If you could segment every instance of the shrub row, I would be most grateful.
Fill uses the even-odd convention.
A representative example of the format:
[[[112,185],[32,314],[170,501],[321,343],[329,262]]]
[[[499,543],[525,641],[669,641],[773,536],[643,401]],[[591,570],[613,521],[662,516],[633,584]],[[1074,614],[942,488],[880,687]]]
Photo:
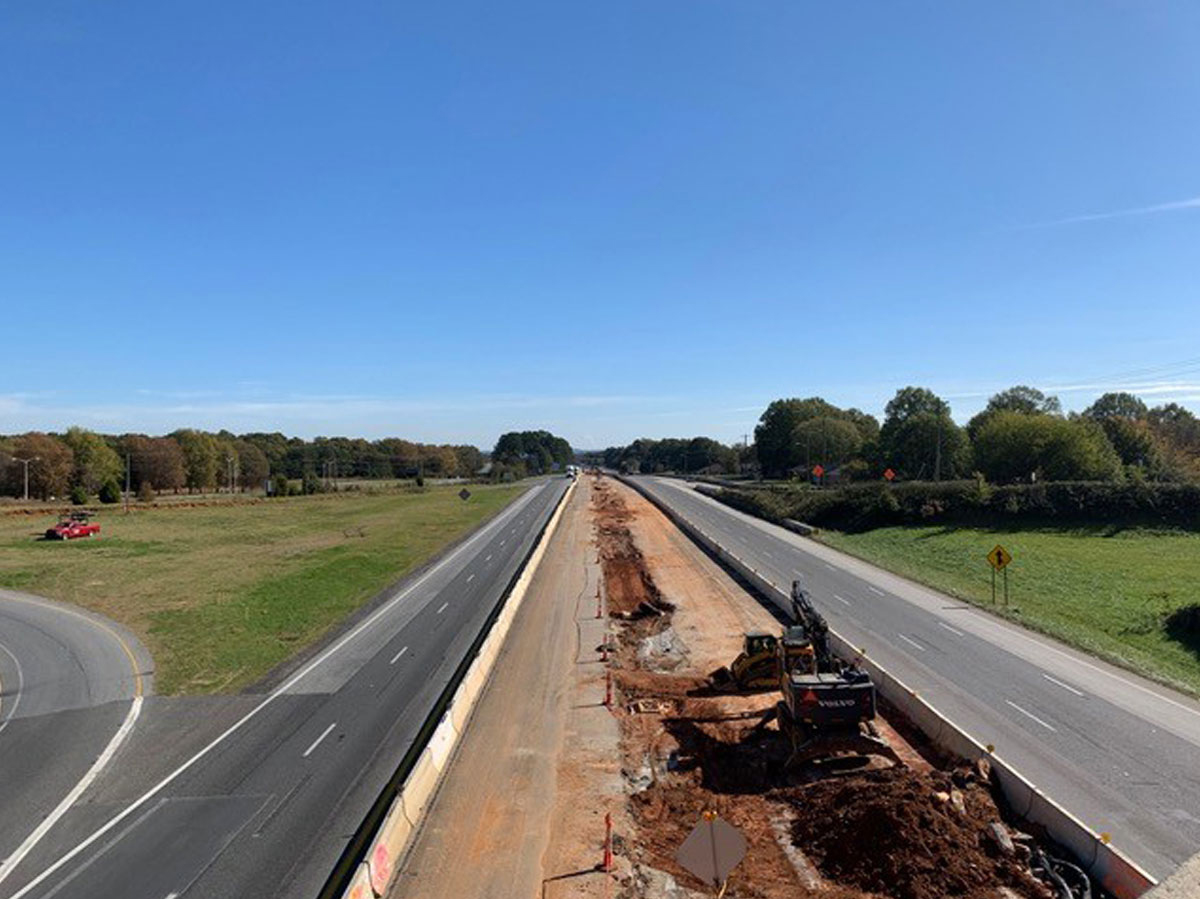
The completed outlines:
[[[728,505],[777,523],[786,517],[833,529],[857,531],[892,525],[937,523],[991,526],[1045,523],[1068,525],[1089,524],[1140,525],[1200,528],[1200,484],[1115,484],[1099,482],[1054,482],[993,487],[981,481],[955,481],[951,482],[909,482],[895,485],[865,484],[826,489],[802,487],[777,490],[723,490],[719,498]]]

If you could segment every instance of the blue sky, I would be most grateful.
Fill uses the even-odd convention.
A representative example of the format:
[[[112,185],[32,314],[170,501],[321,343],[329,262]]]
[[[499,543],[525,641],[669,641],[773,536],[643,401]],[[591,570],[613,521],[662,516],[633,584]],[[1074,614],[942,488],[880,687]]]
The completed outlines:
[[[1057,390],[1067,408],[1082,408],[1101,390],[1124,387],[1200,408],[1200,3],[1152,0],[973,3],[658,0],[602,3],[40,3],[0,6],[0,432],[68,426],[160,432],[184,425],[475,442],[486,447],[509,427],[546,427],[585,447],[684,433],[740,440],[772,397],[815,394],[877,413],[898,386],[921,383],[945,395],[964,421],[992,392],[1019,382]]]

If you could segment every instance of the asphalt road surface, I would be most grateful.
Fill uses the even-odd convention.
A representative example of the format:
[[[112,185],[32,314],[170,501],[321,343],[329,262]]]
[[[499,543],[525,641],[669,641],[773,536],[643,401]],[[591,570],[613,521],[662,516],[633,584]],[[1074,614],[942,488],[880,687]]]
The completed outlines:
[[[785,589],[798,577],[835,630],[858,646],[980,742],[995,744],[998,754],[1097,832],[1111,833],[1112,842],[1159,879],[1200,849],[1200,703],[940,594],[705,497],[681,481],[644,477],[638,481],[678,514],[699,525],[723,545]]]
[[[42,821],[94,779],[128,735],[152,682],[150,657],[134,636],[113,622],[74,607],[14,591],[0,590],[0,804],[0,874],[4,873],[6,861],[18,857]]]
[[[567,486],[567,479],[554,479],[533,488],[433,566],[401,583],[388,599],[266,695],[150,702],[134,735],[100,780],[0,885],[0,896],[70,899],[176,899],[180,897],[315,896],[422,725],[441,692],[515,574]]]

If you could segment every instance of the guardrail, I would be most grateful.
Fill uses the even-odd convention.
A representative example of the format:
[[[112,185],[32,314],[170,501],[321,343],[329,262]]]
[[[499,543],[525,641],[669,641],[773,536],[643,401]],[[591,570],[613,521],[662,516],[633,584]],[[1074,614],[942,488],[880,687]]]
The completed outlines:
[[[987,746],[982,745],[901,681],[871,659],[864,648],[856,647],[831,629],[831,642],[834,653],[846,660],[855,659],[872,676],[878,692],[939,748],[972,763],[985,756],[988,760],[1012,811],[1025,820],[1041,826],[1051,838],[1069,850],[1099,885],[1118,899],[1137,899],[1157,883],[1147,872],[1109,843],[1107,837],[1096,833],[1051,799]],[[790,587],[778,585],[730,550],[719,544],[714,537],[666,504],[634,478],[620,476],[621,480],[648,499],[696,542],[741,576],[763,596],[791,616]]]
[[[414,834],[434,797],[458,741],[467,726],[476,702],[482,693],[518,609],[576,484],[571,482],[496,609],[490,625],[486,625],[456,671],[417,740],[402,761],[392,787],[385,790],[321,894],[346,899],[369,899],[385,896]]]

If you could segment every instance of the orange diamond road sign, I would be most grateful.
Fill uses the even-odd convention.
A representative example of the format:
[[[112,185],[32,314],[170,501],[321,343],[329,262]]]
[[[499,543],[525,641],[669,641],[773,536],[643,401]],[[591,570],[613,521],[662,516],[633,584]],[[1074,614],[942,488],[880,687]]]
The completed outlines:
[[[745,856],[747,849],[746,840],[737,829],[720,818],[713,811],[705,811],[703,817],[677,851],[675,861],[705,883],[714,887],[720,887],[733,869]]]
[[[887,468],[883,474],[883,477],[890,482],[894,480],[897,474],[891,468]]]
[[[819,478],[823,476],[825,472],[824,468],[819,464],[812,469],[812,473]]]
[[[1013,558],[1011,554],[1001,545],[997,544],[985,557],[995,570],[1000,571],[1010,564]]]

